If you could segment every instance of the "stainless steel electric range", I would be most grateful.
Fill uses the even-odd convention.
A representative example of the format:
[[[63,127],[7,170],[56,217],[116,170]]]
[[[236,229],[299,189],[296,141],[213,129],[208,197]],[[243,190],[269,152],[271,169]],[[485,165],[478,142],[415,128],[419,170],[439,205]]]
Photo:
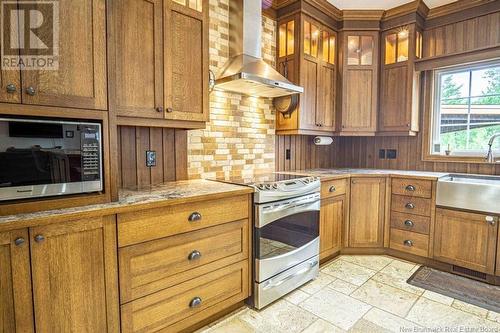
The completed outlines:
[[[254,242],[253,252],[254,264],[253,306],[260,309],[307,282],[317,277],[319,270],[319,228],[320,198],[320,183],[319,178],[280,174],[259,175],[249,179],[234,179],[225,181],[233,183],[248,185],[255,189],[254,200]]]

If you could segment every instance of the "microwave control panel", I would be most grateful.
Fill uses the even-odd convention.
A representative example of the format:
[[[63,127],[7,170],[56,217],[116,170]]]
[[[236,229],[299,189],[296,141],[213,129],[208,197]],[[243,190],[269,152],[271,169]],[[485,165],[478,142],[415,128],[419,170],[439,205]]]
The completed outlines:
[[[82,169],[82,180],[85,181],[100,180],[101,170],[101,152],[99,132],[99,127],[91,125],[84,125],[84,128],[81,133],[82,137],[81,143]]]

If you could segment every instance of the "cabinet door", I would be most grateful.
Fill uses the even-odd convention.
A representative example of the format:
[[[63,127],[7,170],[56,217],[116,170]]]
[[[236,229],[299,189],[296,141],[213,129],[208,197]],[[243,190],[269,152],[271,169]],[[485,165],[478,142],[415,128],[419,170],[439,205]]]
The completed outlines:
[[[93,220],[81,220],[58,224],[36,227],[30,229],[33,288],[36,327],[39,332],[119,332],[118,309],[116,249],[116,228],[114,216],[100,218]]]
[[[108,19],[111,30],[109,34],[110,58],[111,75],[114,81],[112,102],[118,115],[123,116],[151,118],[164,118],[163,99],[163,9],[161,0],[123,0],[109,2],[109,12]]]
[[[27,229],[13,231],[0,233],[0,332],[34,332],[30,265],[29,246],[29,241]]]
[[[305,129],[318,130],[318,125],[316,117],[317,107],[318,81],[318,71],[319,63],[307,57],[304,57],[301,64],[301,80],[304,92],[300,97],[300,128]]]
[[[393,65],[387,68],[384,68],[381,74],[381,91],[380,95],[381,99],[381,109],[379,122],[381,131],[399,131],[410,130],[411,115],[408,111],[407,102],[409,96],[407,92],[408,80],[408,68],[406,64],[400,65]]]
[[[344,35],[344,48],[343,67],[342,110],[342,131],[347,132],[368,133],[374,133],[377,129],[378,80],[378,46],[379,40],[377,32],[366,32],[360,33],[346,32]]]
[[[170,119],[192,121],[208,121],[208,78],[209,74],[208,59],[208,1],[194,0],[164,0],[165,9],[164,22],[165,54],[165,79],[164,83],[166,94],[166,109],[165,118]]]
[[[436,214],[434,244],[434,259],[464,267],[477,271],[490,274],[494,274],[498,225],[498,218],[486,215],[456,211],[445,209],[437,209]]]
[[[12,70],[0,70],[0,102],[7,103],[21,103],[20,71]],[[4,59],[0,54],[0,63]]]
[[[328,257],[341,249],[341,241],[342,225],[344,220],[345,206],[345,196],[338,196],[321,200],[320,223],[320,259]]]
[[[353,178],[351,181],[351,187],[349,229],[349,247],[383,247],[384,215],[385,217],[386,182],[385,178]]]
[[[106,48],[105,0],[58,0],[59,10],[59,62],[57,70],[22,70],[23,94],[22,92],[23,103],[28,104],[89,109],[107,109]]]
[[[336,81],[335,77],[336,73],[334,65],[322,63],[319,69],[319,78],[318,101],[318,107],[316,115],[316,120],[322,131],[335,131],[335,100],[336,96],[335,91],[336,87],[335,83]]]

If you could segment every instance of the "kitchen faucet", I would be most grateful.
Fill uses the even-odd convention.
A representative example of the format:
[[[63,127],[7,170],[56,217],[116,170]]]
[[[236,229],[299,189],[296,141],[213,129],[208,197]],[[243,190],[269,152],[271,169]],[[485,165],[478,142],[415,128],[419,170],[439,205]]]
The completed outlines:
[[[485,158],[488,163],[494,163],[495,161],[492,150],[492,146],[495,139],[495,138],[500,137],[500,131],[499,133],[495,133],[490,139],[488,144],[489,146],[488,152],[486,158]]]

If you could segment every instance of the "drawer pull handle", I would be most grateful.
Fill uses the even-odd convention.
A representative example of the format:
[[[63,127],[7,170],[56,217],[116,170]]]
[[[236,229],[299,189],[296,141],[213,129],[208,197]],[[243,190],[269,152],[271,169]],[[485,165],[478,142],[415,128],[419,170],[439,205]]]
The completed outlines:
[[[188,260],[191,260],[189,261],[195,260],[201,258],[201,256],[202,256],[200,251],[196,250],[192,251],[188,256]]]
[[[330,191],[331,193],[336,191],[336,187],[335,186],[331,186],[329,189],[329,193]]]
[[[191,308],[196,308],[200,306],[202,302],[202,299],[199,297],[195,297],[190,301],[189,306]]]
[[[36,235],[34,238],[34,240],[38,243],[40,243],[44,241],[45,239],[46,238],[42,235]]]
[[[30,96],[34,96],[36,93],[36,91],[34,87],[30,86],[31,87],[26,88],[26,93]]]
[[[496,225],[496,219],[492,216],[486,216],[485,221],[486,219],[486,221],[489,225],[494,226]]]
[[[404,225],[408,227],[412,227],[414,226],[414,222],[410,220],[405,220],[404,223]]]
[[[25,243],[25,239],[21,237],[17,238],[14,241],[14,242],[16,246],[20,246],[24,244]]]
[[[415,207],[416,206],[412,203],[408,203],[404,206],[408,209],[414,209]]]
[[[416,189],[416,187],[412,185],[407,185],[405,189],[408,191],[414,192]]]
[[[200,221],[202,219],[202,215],[198,212],[194,212],[189,216],[188,220],[189,222],[193,222]]]
[[[7,93],[11,93],[9,94],[15,93],[17,89],[15,85],[13,84],[8,84],[6,87],[6,89]]]
[[[409,240],[406,240],[403,242],[404,246],[411,247],[413,246],[413,241]]]

